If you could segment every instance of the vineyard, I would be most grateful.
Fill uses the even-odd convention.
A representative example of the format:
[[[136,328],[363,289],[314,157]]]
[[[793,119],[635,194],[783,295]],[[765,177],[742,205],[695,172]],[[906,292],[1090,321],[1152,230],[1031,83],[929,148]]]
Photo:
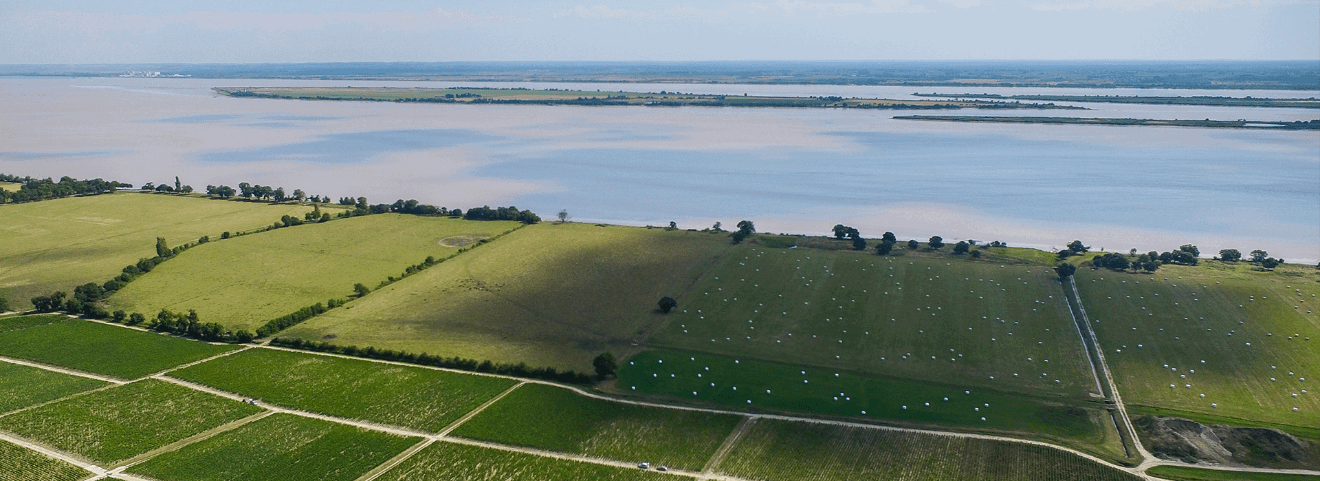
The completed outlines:
[[[93,389],[107,385],[105,382],[53,372],[37,368],[7,363],[0,363],[0,414],[25,407],[61,398],[76,393]]]
[[[1295,277],[1252,271],[1246,266],[1214,265],[1194,268],[1171,266],[1154,274],[1136,275],[1084,269],[1077,274],[1076,283],[1124,399],[1128,404],[1302,427],[1320,427],[1320,338],[1315,331],[1320,324],[1320,286],[1310,279],[1320,277],[1313,273]]]
[[[177,450],[162,454],[130,469],[130,473],[170,481],[216,481],[250,479],[293,481],[351,481],[421,440],[417,438],[409,438],[322,421],[283,414],[274,414]]]
[[[632,462],[643,462],[699,471],[740,420],[735,416],[639,406],[588,398],[562,388],[537,384],[525,384],[458,428],[453,434],[468,438]]]
[[[144,380],[49,404],[33,409],[0,417],[0,429],[109,465],[221,425],[260,412],[259,408],[225,399],[157,380]]]
[[[0,440],[0,481],[72,481],[87,479],[87,472],[75,466],[56,460],[7,442]]]
[[[236,346],[218,346],[160,335],[150,334],[88,321],[65,318],[61,321],[46,323],[0,333],[0,355],[17,358],[126,379],[137,379],[182,364],[203,359],[236,349]]]
[[[383,481],[424,481],[435,480],[458,481],[529,481],[552,480],[650,481],[664,481],[680,479],[666,474],[632,468],[624,468],[544,457],[514,452],[442,442],[436,442],[376,479]]]
[[[1079,456],[1042,446],[868,428],[833,426],[761,419],[744,436],[716,470],[722,474],[757,480],[817,481],[848,479],[881,479],[901,481],[946,480],[1027,481],[1135,481],[1141,478],[1119,470],[1099,465]]]
[[[453,421],[515,384],[512,380],[316,355],[266,349],[252,349],[170,373],[171,376],[291,408],[432,432],[437,432]]]

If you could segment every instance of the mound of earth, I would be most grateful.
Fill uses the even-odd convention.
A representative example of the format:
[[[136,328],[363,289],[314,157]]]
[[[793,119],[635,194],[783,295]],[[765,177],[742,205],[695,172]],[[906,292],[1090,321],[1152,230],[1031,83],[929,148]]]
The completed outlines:
[[[1205,425],[1185,419],[1149,416],[1144,416],[1134,419],[1147,449],[1158,457],[1178,459],[1188,462],[1203,462],[1213,464],[1263,467],[1315,469],[1320,466],[1320,444],[1299,438],[1275,429],[1234,427],[1225,425]]]

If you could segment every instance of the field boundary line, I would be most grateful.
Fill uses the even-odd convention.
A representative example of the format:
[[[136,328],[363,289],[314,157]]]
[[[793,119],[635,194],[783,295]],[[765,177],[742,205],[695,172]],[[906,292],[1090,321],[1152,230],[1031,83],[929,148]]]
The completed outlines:
[[[117,385],[127,384],[132,382],[81,371],[40,363],[2,356],[0,356],[0,361],[23,366],[32,367],[54,372],[111,383]]]
[[[436,438],[435,435],[406,428],[344,418],[282,407],[274,404],[262,402],[257,405],[271,412],[288,414],[367,429],[407,437],[430,438]],[[239,394],[221,390],[200,384],[164,375],[156,375],[151,378],[168,382],[192,389],[242,402],[251,398]]]
[[[170,372],[186,368],[206,362],[231,355],[248,350],[255,346],[243,346],[243,347],[199,360],[172,367],[144,377],[140,379],[153,378],[165,375]]]
[[[438,440],[434,438],[427,438],[367,472],[354,481],[373,481],[413,456],[415,454],[428,447]]]
[[[1068,276],[1073,298],[1080,313],[1083,322],[1095,348],[1095,351],[1108,384],[1116,407],[1121,416],[1125,427],[1138,454],[1142,456],[1143,460],[1135,469],[1142,474],[1149,466],[1157,464],[1153,455],[1144,448],[1132,424],[1113,378],[1113,375],[1107,364],[1103,350],[1094,331],[1091,327],[1089,317],[1082,302],[1075,281],[1075,276]]]
[[[1090,354],[1090,350],[1087,345],[1086,338],[1082,331],[1082,327],[1075,312],[1072,308],[1072,304],[1068,298],[1066,290],[1064,291],[1065,301],[1068,305],[1068,309],[1071,319],[1073,320],[1075,329],[1079,336],[1079,339],[1082,343],[1084,350],[1088,351],[1087,359],[1090,367],[1098,394],[1103,398],[1104,392],[1095,363]],[[1080,309],[1080,301],[1078,305]]]
[[[453,431],[491,405],[495,403],[518,388],[526,384],[523,380],[487,401],[445,427],[437,436],[439,439],[447,436]]]
[[[111,476],[121,473],[131,467],[168,452],[176,451],[194,443],[202,441],[272,415],[273,411],[267,410],[220,425],[202,432],[156,448],[113,465],[109,472]]]
[[[23,438],[12,435],[4,431],[0,431],[0,440],[8,442],[39,453],[48,457],[68,463],[90,472],[94,475],[94,479],[107,476],[108,471],[88,461],[71,454],[65,453],[59,450],[28,441]]]
[[[741,438],[756,422],[760,416],[747,416],[734,428],[703,467],[701,472],[704,474],[713,474],[715,469],[719,466],[736,445]]]
[[[157,332],[142,327],[125,325],[126,324],[117,323],[96,319],[91,319],[85,318],[75,315],[69,314],[68,317],[85,321],[127,329],[143,332],[153,333]],[[163,335],[162,333],[157,333]]]
[[[533,448],[492,443],[452,436],[437,440],[441,442],[445,442],[519,453],[564,460],[611,466],[624,469],[635,470],[639,469],[636,463],[603,458],[557,452]],[[750,481],[743,478],[721,475],[709,475],[697,472],[668,468],[663,474],[699,479],[714,479],[720,481]]]

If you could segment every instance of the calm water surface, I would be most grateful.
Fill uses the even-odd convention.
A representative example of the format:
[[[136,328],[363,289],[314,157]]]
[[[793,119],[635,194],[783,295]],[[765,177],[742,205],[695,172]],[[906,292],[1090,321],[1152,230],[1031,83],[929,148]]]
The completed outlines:
[[[1105,126],[986,125],[901,121],[891,117],[912,112],[810,109],[751,109],[425,105],[237,99],[213,96],[211,86],[342,85],[454,86],[437,82],[334,82],[269,80],[0,78],[0,172],[42,176],[106,177],[133,183],[172,181],[175,175],[194,187],[249,182],[303,189],[315,195],[367,197],[374,203],[410,198],[448,207],[513,204],[551,218],[562,207],[577,220],[698,227],[753,219],[761,230],[826,234],[834,223],[854,225],[869,237],[893,230],[900,238],[993,239],[1040,247],[1061,246],[1075,238],[1108,250],[1167,250],[1189,241],[1209,253],[1228,246],[1245,251],[1261,248],[1293,260],[1320,258],[1320,133]],[[611,84],[500,84],[493,86],[771,95],[834,95],[909,99],[913,91],[961,93],[970,89],[854,86]],[[992,111],[979,114],[1198,119],[1308,120],[1320,118],[1317,110],[1096,104],[1088,111]],[[1203,95],[1320,97],[1320,92],[1034,89],[978,88],[975,92],[1128,95]]]

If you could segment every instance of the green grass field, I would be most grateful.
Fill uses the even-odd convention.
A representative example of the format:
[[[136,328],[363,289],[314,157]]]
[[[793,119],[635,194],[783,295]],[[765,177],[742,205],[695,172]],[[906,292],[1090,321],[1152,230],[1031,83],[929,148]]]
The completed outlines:
[[[643,462],[699,471],[742,418],[736,416],[639,406],[584,397],[564,388],[537,384],[525,384],[456,429],[455,435],[474,439],[633,462]]]
[[[1198,267],[1165,266],[1153,274],[1140,275],[1083,269],[1075,275],[1079,291],[1125,403],[1139,411],[1145,406],[1214,416],[1304,427],[1320,426],[1320,322],[1320,283],[1320,273],[1310,266],[1286,266],[1271,273],[1251,271],[1246,265],[1230,266],[1208,260]]]
[[[1056,403],[1015,393],[929,382],[871,376],[749,359],[669,351],[646,351],[625,362],[620,372],[618,384],[624,392],[653,395],[720,404],[735,409],[753,411],[791,411],[853,417],[869,420],[887,420],[989,430],[1015,431],[1074,439],[1099,446],[1110,442],[1105,423],[1110,421],[1093,408],[1083,405]]]
[[[171,376],[256,398],[283,406],[336,416],[436,432],[515,384],[512,380],[324,356],[267,349],[253,349],[173,372]]]
[[[274,414],[180,449],[162,454],[129,469],[130,473],[148,476],[155,479],[178,481],[266,480],[297,481],[307,480],[351,481],[422,440],[285,414]]]
[[[134,379],[180,365],[220,354],[239,347],[215,345],[65,317],[58,321],[0,333],[0,355],[23,359],[126,379]]]
[[[1179,466],[1155,466],[1146,471],[1149,475],[1164,479],[1175,481],[1316,481],[1320,476],[1313,476],[1294,474],[1247,472],[1241,472],[1203,469]]]
[[[65,462],[47,457],[41,454],[4,441],[0,441],[0,481],[72,481],[90,478],[89,472]]]
[[[437,442],[419,452],[377,479],[384,481],[533,481],[552,480],[661,481],[680,479],[672,476],[647,470],[623,468],[537,456],[528,454],[441,442]]]
[[[3,206],[0,210],[0,293],[15,309],[30,309],[30,298],[60,290],[71,293],[74,287],[88,282],[103,283],[118,275],[125,266],[155,255],[155,239],[163,236],[171,246],[194,241],[205,235],[217,240],[224,230],[234,232],[268,226],[285,215],[300,217],[311,208],[305,206],[211,200],[194,197],[129,193],[70,198]]]
[[[110,298],[110,308],[152,315],[163,308],[179,312],[195,309],[204,322],[217,322],[230,329],[256,330],[268,320],[332,298],[349,298],[356,282],[373,288],[390,276],[401,277],[405,269],[431,256],[439,259],[454,253],[458,249],[441,245],[439,240],[458,235],[492,236],[517,227],[517,222],[487,222],[393,214],[382,214],[305,225],[216,242],[193,248],[136,280]]]
[[[149,379],[50,404],[33,409],[0,417],[0,429],[62,450],[80,455],[107,466],[229,422],[260,412],[260,408],[207,394],[165,382]]]
[[[895,258],[857,252],[808,249],[772,249],[741,245],[698,281],[647,343],[654,346],[767,360],[825,369],[934,381],[972,388],[984,387],[1007,391],[1029,391],[1036,395],[1081,398],[1097,390],[1079,335],[1069,315],[1056,275],[1046,266],[909,256]]]
[[[9,315],[11,316],[0,317],[0,333],[16,330],[25,329],[30,327],[64,321],[68,319],[67,316],[57,315],[31,315],[27,316],[17,315]]]
[[[20,189],[22,184],[18,183],[6,182],[0,182],[0,190],[11,192],[16,192]]]
[[[0,413],[4,413],[104,386],[109,384],[101,381],[58,373],[32,367],[0,362]]]
[[[903,481],[959,479],[996,481],[1137,480],[1141,478],[1072,454],[1040,446],[864,428],[820,425],[762,419],[755,423],[716,469],[718,473],[759,480],[799,480],[878,479]]]
[[[653,313],[659,297],[679,294],[726,249],[729,240],[722,235],[625,227],[543,223],[527,227],[369,295],[351,304],[288,329],[282,336],[441,355],[590,371],[590,360],[605,350],[620,355],[663,317]]]

